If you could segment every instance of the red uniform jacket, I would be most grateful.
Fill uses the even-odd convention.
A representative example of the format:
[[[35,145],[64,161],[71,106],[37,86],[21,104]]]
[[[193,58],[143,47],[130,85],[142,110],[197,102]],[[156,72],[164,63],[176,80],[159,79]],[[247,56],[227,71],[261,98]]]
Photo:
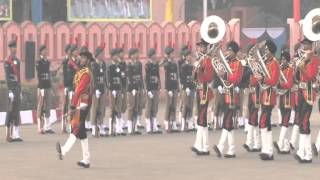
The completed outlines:
[[[266,77],[264,77],[263,82],[263,84],[270,86],[270,87],[264,90],[262,90],[262,97],[261,101],[263,105],[276,105],[276,92],[274,88],[273,87],[277,86],[279,79],[280,68],[278,63],[276,59],[275,58],[271,58],[273,59],[267,61],[266,66],[270,76],[270,78]]]
[[[316,98],[316,91],[312,86],[312,84],[315,80],[318,72],[319,60],[316,56],[312,56],[309,62],[303,66],[300,70],[300,83],[305,83],[307,87],[303,88],[302,87],[303,94],[306,101],[307,102],[312,105],[314,101]]]
[[[282,70],[283,73],[287,80],[287,83],[283,82],[280,81],[280,85],[279,83],[280,89],[287,90],[287,92],[283,95],[280,96],[280,100],[285,107],[286,108],[290,108],[294,106],[294,95],[295,94],[291,93],[291,89],[293,86],[293,70],[289,65],[286,69]]]
[[[205,90],[207,89],[202,89],[204,88],[208,88],[207,97],[208,101],[210,101],[213,97],[213,93],[210,87],[208,87],[208,83],[209,83],[213,80],[214,72],[212,64],[210,58],[205,58],[201,63],[196,76],[197,80],[201,85],[202,83],[202,88],[200,89],[198,89],[199,94],[201,99],[205,96]]]
[[[260,85],[257,80],[254,76],[255,75],[251,75],[250,77],[249,86],[249,94],[250,92],[249,98],[251,98],[252,102],[255,103],[255,106],[258,107],[260,106]]]
[[[227,77],[228,82],[233,84],[235,88],[235,86],[239,85],[240,81],[241,83],[243,72],[243,66],[242,66],[240,61],[236,59],[233,60],[228,62],[229,65],[231,69],[232,73],[233,74],[228,75],[228,79]],[[226,92],[225,95],[225,100],[226,104],[231,105],[238,105],[239,101],[239,94],[234,91],[234,89],[232,89],[228,91],[230,92]]]
[[[74,95],[71,102],[71,105],[75,106],[79,106],[81,102],[85,103],[89,105],[91,104],[92,90],[93,86],[92,77],[91,73],[88,67],[84,67],[86,68],[83,68],[75,74],[74,81],[75,90]]]

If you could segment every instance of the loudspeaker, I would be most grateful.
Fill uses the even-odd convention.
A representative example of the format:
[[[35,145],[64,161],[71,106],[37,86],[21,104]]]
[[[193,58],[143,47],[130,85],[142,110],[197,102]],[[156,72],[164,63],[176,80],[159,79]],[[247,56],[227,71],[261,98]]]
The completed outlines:
[[[35,78],[35,57],[36,51],[35,42],[33,41],[26,41],[25,44],[25,75],[26,79],[31,79]]]

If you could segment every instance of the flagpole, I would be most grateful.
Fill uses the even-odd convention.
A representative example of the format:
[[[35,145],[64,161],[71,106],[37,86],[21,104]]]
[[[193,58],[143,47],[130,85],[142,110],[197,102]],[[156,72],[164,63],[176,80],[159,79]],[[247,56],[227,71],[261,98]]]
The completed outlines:
[[[203,0],[203,18],[204,20],[207,16],[207,12],[208,6],[207,8],[208,2],[207,0]]]

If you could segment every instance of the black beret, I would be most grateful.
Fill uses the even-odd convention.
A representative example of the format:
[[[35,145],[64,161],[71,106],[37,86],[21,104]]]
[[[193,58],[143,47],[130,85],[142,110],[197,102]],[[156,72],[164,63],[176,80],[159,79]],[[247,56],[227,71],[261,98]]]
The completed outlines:
[[[17,41],[16,40],[12,40],[8,43],[8,47],[13,48],[11,47],[16,47],[17,45]]]
[[[87,46],[82,46],[80,49],[80,53],[83,52],[88,52],[89,51]]]
[[[169,55],[170,54],[174,52],[174,48],[173,48],[169,46],[165,48],[165,54]]]
[[[44,49],[48,48],[46,46],[46,45],[41,45],[39,49],[40,54]]]
[[[117,48],[118,53],[120,53],[124,52],[124,49],[122,48]]]
[[[281,56],[281,58],[285,58],[287,61],[288,62],[289,62],[291,58],[290,57],[290,53],[287,51],[282,51]]]
[[[268,49],[272,54],[275,54],[276,50],[277,52],[277,47],[275,43],[271,40],[267,40],[265,43],[265,47],[266,45]]]
[[[136,48],[131,48],[130,50],[129,48],[128,56],[130,57],[134,54],[139,52],[140,51]]]
[[[181,47],[180,54],[183,55],[184,51],[188,49],[189,49],[188,45],[184,45]]]
[[[104,50],[103,48],[99,47],[97,49],[96,47],[95,56],[95,57],[99,56]]]
[[[94,59],[93,58],[92,54],[88,51],[82,51],[84,52],[80,52],[80,56],[84,56],[88,58],[86,59],[92,60],[90,59]]]
[[[110,55],[112,57],[118,54],[118,49],[117,48],[113,48],[112,50],[111,48]]]
[[[66,53],[70,50],[71,46],[71,44],[68,44],[66,45],[64,51],[65,49],[65,53]]]
[[[190,49],[186,49],[183,51],[183,55],[186,56],[190,55],[192,53]]]
[[[71,53],[76,50],[77,50],[78,47],[75,45],[71,45],[70,48]]]
[[[239,51],[239,47],[237,43],[233,41],[229,42],[227,45],[227,49],[230,50],[231,50],[235,53],[237,53]]]
[[[150,48],[152,49],[149,49],[147,54],[149,58],[156,54],[156,50],[154,48]]]
[[[302,44],[307,45],[312,45],[313,41],[312,41],[305,37],[301,42]]]
[[[198,46],[203,46],[201,45],[205,46],[208,46],[210,44],[203,39],[200,40],[200,41],[195,44]]]

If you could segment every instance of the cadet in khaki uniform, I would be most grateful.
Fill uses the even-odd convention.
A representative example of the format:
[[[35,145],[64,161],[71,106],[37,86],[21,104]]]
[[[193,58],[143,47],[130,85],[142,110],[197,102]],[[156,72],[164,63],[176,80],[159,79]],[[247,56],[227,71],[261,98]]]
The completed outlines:
[[[167,95],[166,108],[164,125],[166,131],[178,131],[178,129],[176,123],[176,108],[177,104],[178,88],[178,67],[176,62],[174,62],[173,57],[172,59],[171,55],[174,51],[175,50],[171,47],[166,47],[165,50],[165,58],[163,64],[165,72],[165,88],[167,91]]]
[[[159,65],[156,59],[156,50],[152,48],[153,49],[149,49],[148,54],[149,60],[145,65],[145,81],[147,93],[147,104],[145,113],[146,129],[147,133],[161,133],[157,126],[158,125],[157,118],[158,109],[159,101],[159,91],[161,87],[159,68]]]
[[[94,81],[94,85],[95,85],[93,94],[92,99],[92,103],[90,115],[90,119],[93,126],[92,129],[92,135],[96,137],[101,136],[106,136],[107,134],[104,129],[103,125],[103,121],[105,113],[106,107],[106,81],[107,83],[106,77],[107,79],[106,70],[106,65],[103,58],[103,53],[104,47],[99,47],[96,49],[95,56],[95,61],[91,63],[91,70],[93,75]],[[99,128],[99,133],[98,131]]]
[[[190,130],[194,130],[193,119],[192,120],[193,105],[195,94],[195,86],[193,78],[193,71],[192,56],[191,51],[188,49],[184,51],[184,55],[186,58],[186,60],[184,64],[182,64],[180,75],[180,80],[182,87],[181,98],[182,104],[181,102],[182,110],[182,114],[181,131],[185,131],[186,129]],[[187,127],[186,125],[187,122]]]
[[[136,48],[131,48],[129,51],[129,55],[130,61],[127,67],[128,79],[127,94],[128,110],[127,114],[128,124],[128,133],[131,134],[141,134],[138,130],[138,126],[137,121],[138,117],[142,110],[142,100],[141,102],[142,96],[143,87],[142,70],[142,65],[140,61],[139,60],[139,50]]]
[[[110,107],[108,114],[109,120],[109,135],[115,135],[115,132],[119,134],[123,134],[121,133],[122,128],[119,128],[118,124],[115,122],[119,122],[121,117],[121,73],[119,65],[118,59],[117,49],[112,49],[110,53],[111,59],[112,60],[108,67],[108,87],[109,91]]]
[[[52,134],[55,132],[51,129],[50,116],[50,110],[51,82],[50,63],[47,58],[46,55],[47,55],[46,46],[42,45],[39,50],[40,50],[40,60],[37,61],[36,66],[38,81],[38,99],[37,114],[38,132],[41,134],[49,133],[47,134]]]

